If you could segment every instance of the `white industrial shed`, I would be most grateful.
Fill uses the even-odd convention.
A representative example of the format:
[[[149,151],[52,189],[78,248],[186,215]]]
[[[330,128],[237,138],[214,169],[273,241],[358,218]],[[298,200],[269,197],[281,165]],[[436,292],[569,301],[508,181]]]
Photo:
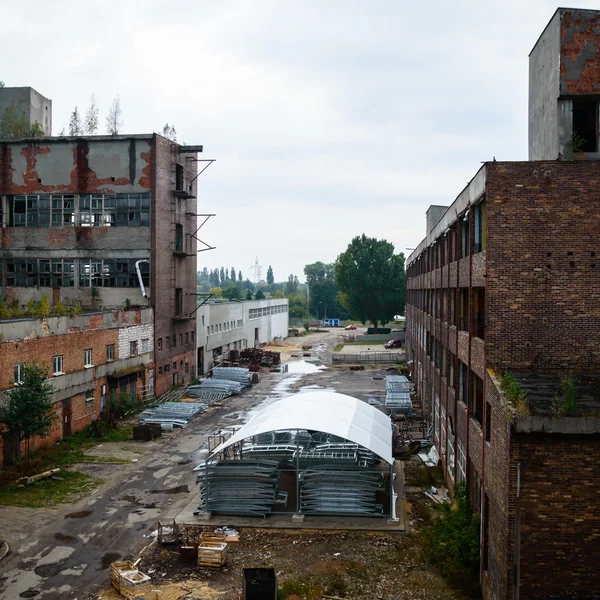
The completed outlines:
[[[393,463],[392,450],[392,431],[390,418],[381,411],[362,401],[347,395],[331,392],[309,392],[294,395],[270,405],[258,413],[245,425],[228,440],[215,449],[213,454],[217,454],[229,446],[261,433],[289,430],[312,430],[331,434],[355,443],[371,451],[389,464]]]
[[[197,467],[198,480],[201,485],[201,498],[198,512],[266,516],[272,513],[290,512],[297,515],[387,516],[395,520],[395,498],[393,483],[392,429],[390,418],[381,411],[358,399],[342,394],[320,391],[295,394],[265,407],[246,424],[215,448],[208,460]]]

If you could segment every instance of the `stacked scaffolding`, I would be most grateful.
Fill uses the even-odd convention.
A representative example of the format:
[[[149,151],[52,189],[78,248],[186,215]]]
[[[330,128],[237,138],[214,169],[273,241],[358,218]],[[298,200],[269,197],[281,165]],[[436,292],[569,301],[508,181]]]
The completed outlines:
[[[258,516],[266,517],[277,503],[285,504],[287,500],[287,493],[279,491],[279,484],[280,474],[277,461],[259,460],[261,461],[246,460],[232,461],[219,460],[200,464],[196,469],[198,481],[201,485],[200,502],[197,511],[225,514],[232,514]]]
[[[410,395],[410,384],[408,380],[405,376],[386,376],[386,395],[385,406],[393,412],[399,414],[412,415],[413,411],[413,407]]]
[[[157,423],[164,427],[184,427],[198,415],[205,411],[206,407],[204,403],[182,402],[166,402],[153,409],[147,409],[142,412],[140,418],[140,423]]]
[[[383,511],[383,505],[376,502],[376,493],[384,488],[384,481],[382,473],[375,469],[357,469],[325,466],[317,469],[306,469],[300,473],[300,496],[301,512],[308,514],[352,514],[356,516],[374,516],[381,515]]]

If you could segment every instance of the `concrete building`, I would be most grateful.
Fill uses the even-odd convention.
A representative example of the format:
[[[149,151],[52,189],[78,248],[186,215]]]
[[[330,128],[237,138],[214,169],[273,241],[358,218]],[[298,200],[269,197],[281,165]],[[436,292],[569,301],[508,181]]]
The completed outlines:
[[[271,342],[276,337],[287,337],[289,321],[288,299],[283,299],[213,303],[206,303],[197,310],[197,375],[202,376],[209,372],[213,365],[215,359],[232,349],[240,349],[248,347],[256,347],[262,344]]]
[[[0,116],[4,114],[5,110],[12,105],[15,107],[17,115],[24,115],[32,127],[37,123],[41,128],[44,134],[48,136],[52,135],[52,101],[43,96],[31,87],[0,87]]]
[[[599,129],[598,95],[599,90],[600,49],[598,45],[598,31],[600,27],[600,12],[593,10],[558,8],[530,53],[529,70],[529,160],[554,160],[561,156],[567,158],[580,154],[585,158],[600,159],[598,143]]]
[[[49,438],[33,438],[30,450],[52,442],[81,429],[108,411],[110,400],[116,398],[120,389],[128,393],[138,400],[153,395],[153,358],[154,336],[153,311],[148,309],[99,312],[70,317],[27,318],[4,321],[0,324],[0,394],[12,389],[20,380],[23,364],[32,361],[47,366],[54,393],[56,417]],[[9,432],[3,432],[0,447],[0,468],[12,464],[19,451],[16,438]]]
[[[21,304],[48,296],[53,304],[78,302],[89,309],[113,309],[121,307],[150,307],[154,309],[154,357],[158,373],[154,382],[156,394],[160,395],[173,385],[184,383],[195,370],[196,301],[197,155],[202,146],[182,146],[156,134],[136,135],[16,139],[0,139],[0,294]]]
[[[428,212],[426,237],[407,259],[407,354],[413,380],[433,429],[433,437],[450,490],[465,480],[481,524],[481,581],[485,599],[600,598],[600,504],[600,378],[600,273],[597,260],[600,231],[600,160],[558,160],[561,111],[544,110],[531,112],[531,156],[554,159],[546,161],[485,163],[445,211],[436,206]],[[555,86],[547,81],[559,74],[557,64],[573,58],[566,54],[571,35],[595,47],[584,51],[593,63],[600,47],[598,34],[590,36],[589,24],[598,20],[600,13],[559,9],[540,40],[552,38],[556,48],[547,52],[549,63],[544,62],[539,41],[530,59],[541,79],[542,90],[530,89],[530,98],[539,98]],[[597,107],[600,89],[591,94],[587,61],[581,62],[579,87],[573,71],[568,71],[566,91],[585,88]],[[566,408],[569,393],[574,392],[575,403]]]

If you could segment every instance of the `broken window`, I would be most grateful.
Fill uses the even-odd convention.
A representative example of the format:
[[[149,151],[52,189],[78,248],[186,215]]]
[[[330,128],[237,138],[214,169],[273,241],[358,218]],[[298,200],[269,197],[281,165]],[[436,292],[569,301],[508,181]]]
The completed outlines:
[[[460,310],[458,326],[460,330],[467,331],[468,329],[468,299],[469,293],[468,289],[459,289],[459,306]]]
[[[476,253],[480,252],[486,249],[486,205],[485,201],[482,201],[473,208],[474,241],[474,245],[473,252]]]
[[[459,400],[463,402],[466,406],[467,402],[468,376],[468,369],[466,365],[461,361],[459,361],[458,375],[459,391]]]
[[[182,315],[183,313],[183,292],[182,288],[176,288],[175,306],[177,315]]]
[[[176,188],[174,188],[178,191],[184,191],[184,169],[182,165],[178,164],[176,164]]]
[[[472,417],[482,426],[483,410],[483,380],[472,372],[471,383],[471,390],[469,408]]]
[[[472,325],[472,334],[479,338],[484,339],[485,335],[485,288],[473,288],[473,302]]]
[[[175,227],[175,252],[184,252],[183,243],[183,225],[178,223],[177,223]]]
[[[582,100],[574,100],[572,112],[573,116],[573,142],[573,150],[579,152],[598,152],[598,104],[596,101]]]
[[[461,246],[460,247],[461,252],[460,254],[460,258],[464,258],[468,256],[470,251],[469,224],[469,214],[468,211],[460,221],[460,229],[461,233],[460,242]]]

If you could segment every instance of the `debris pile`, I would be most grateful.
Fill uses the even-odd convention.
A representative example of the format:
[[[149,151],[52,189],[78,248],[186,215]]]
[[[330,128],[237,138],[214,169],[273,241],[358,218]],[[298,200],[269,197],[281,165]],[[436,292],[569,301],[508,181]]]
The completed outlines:
[[[171,429],[174,427],[184,427],[199,414],[203,413],[206,409],[206,405],[202,403],[186,402],[166,402],[153,409],[147,409],[142,412],[140,418],[140,423],[144,424],[155,423],[160,425],[162,429]]]

